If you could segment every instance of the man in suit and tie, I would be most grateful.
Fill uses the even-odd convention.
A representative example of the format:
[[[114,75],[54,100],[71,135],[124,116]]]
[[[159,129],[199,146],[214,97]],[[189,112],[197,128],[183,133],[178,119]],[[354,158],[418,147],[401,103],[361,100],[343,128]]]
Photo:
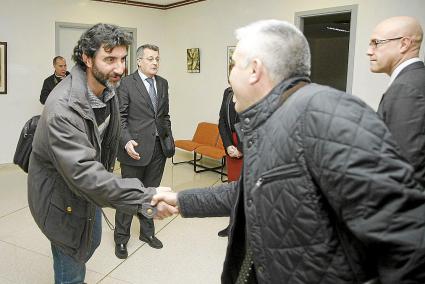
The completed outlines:
[[[168,84],[167,80],[157,75],[160,59],[158,46],[147,44],[139,47],[137,51],[137,60],[138,70],[123,79],[118,90],[120,104],[121,122],[122,126],[121,143],[118,153],[118,160],[120,161],[122,177],[139,178],[145,187],[157,187],[161,181],[167,157],[171,157],[174,153],[174,146],[169,113],[169,105]],[[130,236],[130,229],[133,216],[116,210],[115,219],[115,229],[114,236],[116,257],[123,259],[129,255],[126,246]],[[139,239],[147,243],[154,248],[159,249],[163,246],[160,240],[155,237],[154,221],[139,214],[140,228]]]
[[[399,145],[404,156],[415,168],[415,178],[425,187],[425,67],[423,61],[418,57],[423,37],[423,31],[417,19],[405,16],[388,18],[378,24],[372,33],[367,54],[370,58],[370,70],[375,73],[387,73],[390,77],[390,83],[380,102],[378,113],[387,125],[396,141]]]

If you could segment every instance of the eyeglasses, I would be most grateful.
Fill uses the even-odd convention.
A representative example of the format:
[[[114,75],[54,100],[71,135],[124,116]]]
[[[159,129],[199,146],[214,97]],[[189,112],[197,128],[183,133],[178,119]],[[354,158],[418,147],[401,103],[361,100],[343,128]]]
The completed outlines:
[[[160,62],[160,58],[159,57],[153,58],[155,57],[149,57],[147,58],[138,58],[141,59],[145,59],[149,62],[153,62],[154,60],[159,63]]]
[[[370,40],[369,45],[371,47],[374,49],[378,47],[380,45],[390,42],[390,41],[402,39],[404,37],[395,37],[397,38],[381,39],[374,39]]]

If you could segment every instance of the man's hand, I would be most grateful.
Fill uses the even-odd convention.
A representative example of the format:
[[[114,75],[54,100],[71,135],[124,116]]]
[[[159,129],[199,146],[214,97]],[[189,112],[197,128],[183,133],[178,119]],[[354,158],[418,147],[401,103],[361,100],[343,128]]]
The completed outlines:
[[[171,188],[167,187],[157,187],[157,194],[154,195],[152,199],[151,204],[152,206],[156,206],[157,210],[157,213],[155,217],[157,219],[162,219],[170,216],[174,214],[178,214],[180,212],[179,211],[176,205],[177,205],[177,193],[171,191]]]
[[[242,154],[235,146],[231,145],[232,146],[228,146],[226,150],[227,150],[228,155],[233,158],[238,158],[242,157]]]
[[[157,186],[156,191],[157,193],[164,192],[170,192],[172,191],[170,187],[160,187],[162,186],[158,187]]]
[[[151,205],[154,206],[160,202],[161,201],[162,201],[172,206],[176,207],[177,205],[177,193],[173,192],[165,192],[157,191],[157,194],[154,195],[151,202]]]
[[[179,213],[179,212],[178,208],[175,207],[168,204],[163,201],[159,201],[156,205],[157,210],[157,214],[153,217],[156,219],[160,219],[161,220],[164,218],[166,218]]]
[[[139,153],[135,151],[134,147],[139,145],[138,144],[138,143],[133,140],[129,140],[125,146],[125,148],[127,152],[130,157],[136,160],[139,160],[140,158],[140,157]]]

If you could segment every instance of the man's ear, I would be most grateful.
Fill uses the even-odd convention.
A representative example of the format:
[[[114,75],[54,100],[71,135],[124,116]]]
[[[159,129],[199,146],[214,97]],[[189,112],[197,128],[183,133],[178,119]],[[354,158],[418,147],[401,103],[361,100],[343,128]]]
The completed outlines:
[[[403,54],[410,50],[412,46],[413,42],[413,40],[412,38],[404,37],[400,40],[401,45],[400,50],[400,52]]]
[[[92,68],[93,65],[92,58],[87,56],[88,55],[84,54],[82,56],[83,61],[87,67],[88,68]]]
[[[254,84],[258,82],[263,74],[264,69],[263,71],[264,66],[261,61],[262,60],[256,59],[254,59],[248,67],[249,68],[250,68],[249,83],[253,85]]]

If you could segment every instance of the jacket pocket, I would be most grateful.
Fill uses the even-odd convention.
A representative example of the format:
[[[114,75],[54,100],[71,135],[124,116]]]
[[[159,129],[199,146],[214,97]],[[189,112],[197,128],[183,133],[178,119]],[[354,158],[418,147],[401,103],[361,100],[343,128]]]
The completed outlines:
[[[302,175],[302,171],[298,164],[294,163],[292,164],[288,164],[280,166],[277,167],[262,173],[256,183],[256,187],[259,187],[264,184],[279,180],[287,179],[296,177],[300,177]]]
[[[52,241],[74,249],[80,248],[82,240],[84,241],[82,237],[84,232],[87,228],[87,202],[77,197],[66,187],[62,187],[57,184],[52,196],[44,225],[44,230],[48,238]]]
[[[45,231],[47,236],[50,240],[74,249],[78,249],[81,243],[82,235],[85,229],[85,219],[66,212],[61,208],[56,207],[54,204],[50,204],[45,224]]]

